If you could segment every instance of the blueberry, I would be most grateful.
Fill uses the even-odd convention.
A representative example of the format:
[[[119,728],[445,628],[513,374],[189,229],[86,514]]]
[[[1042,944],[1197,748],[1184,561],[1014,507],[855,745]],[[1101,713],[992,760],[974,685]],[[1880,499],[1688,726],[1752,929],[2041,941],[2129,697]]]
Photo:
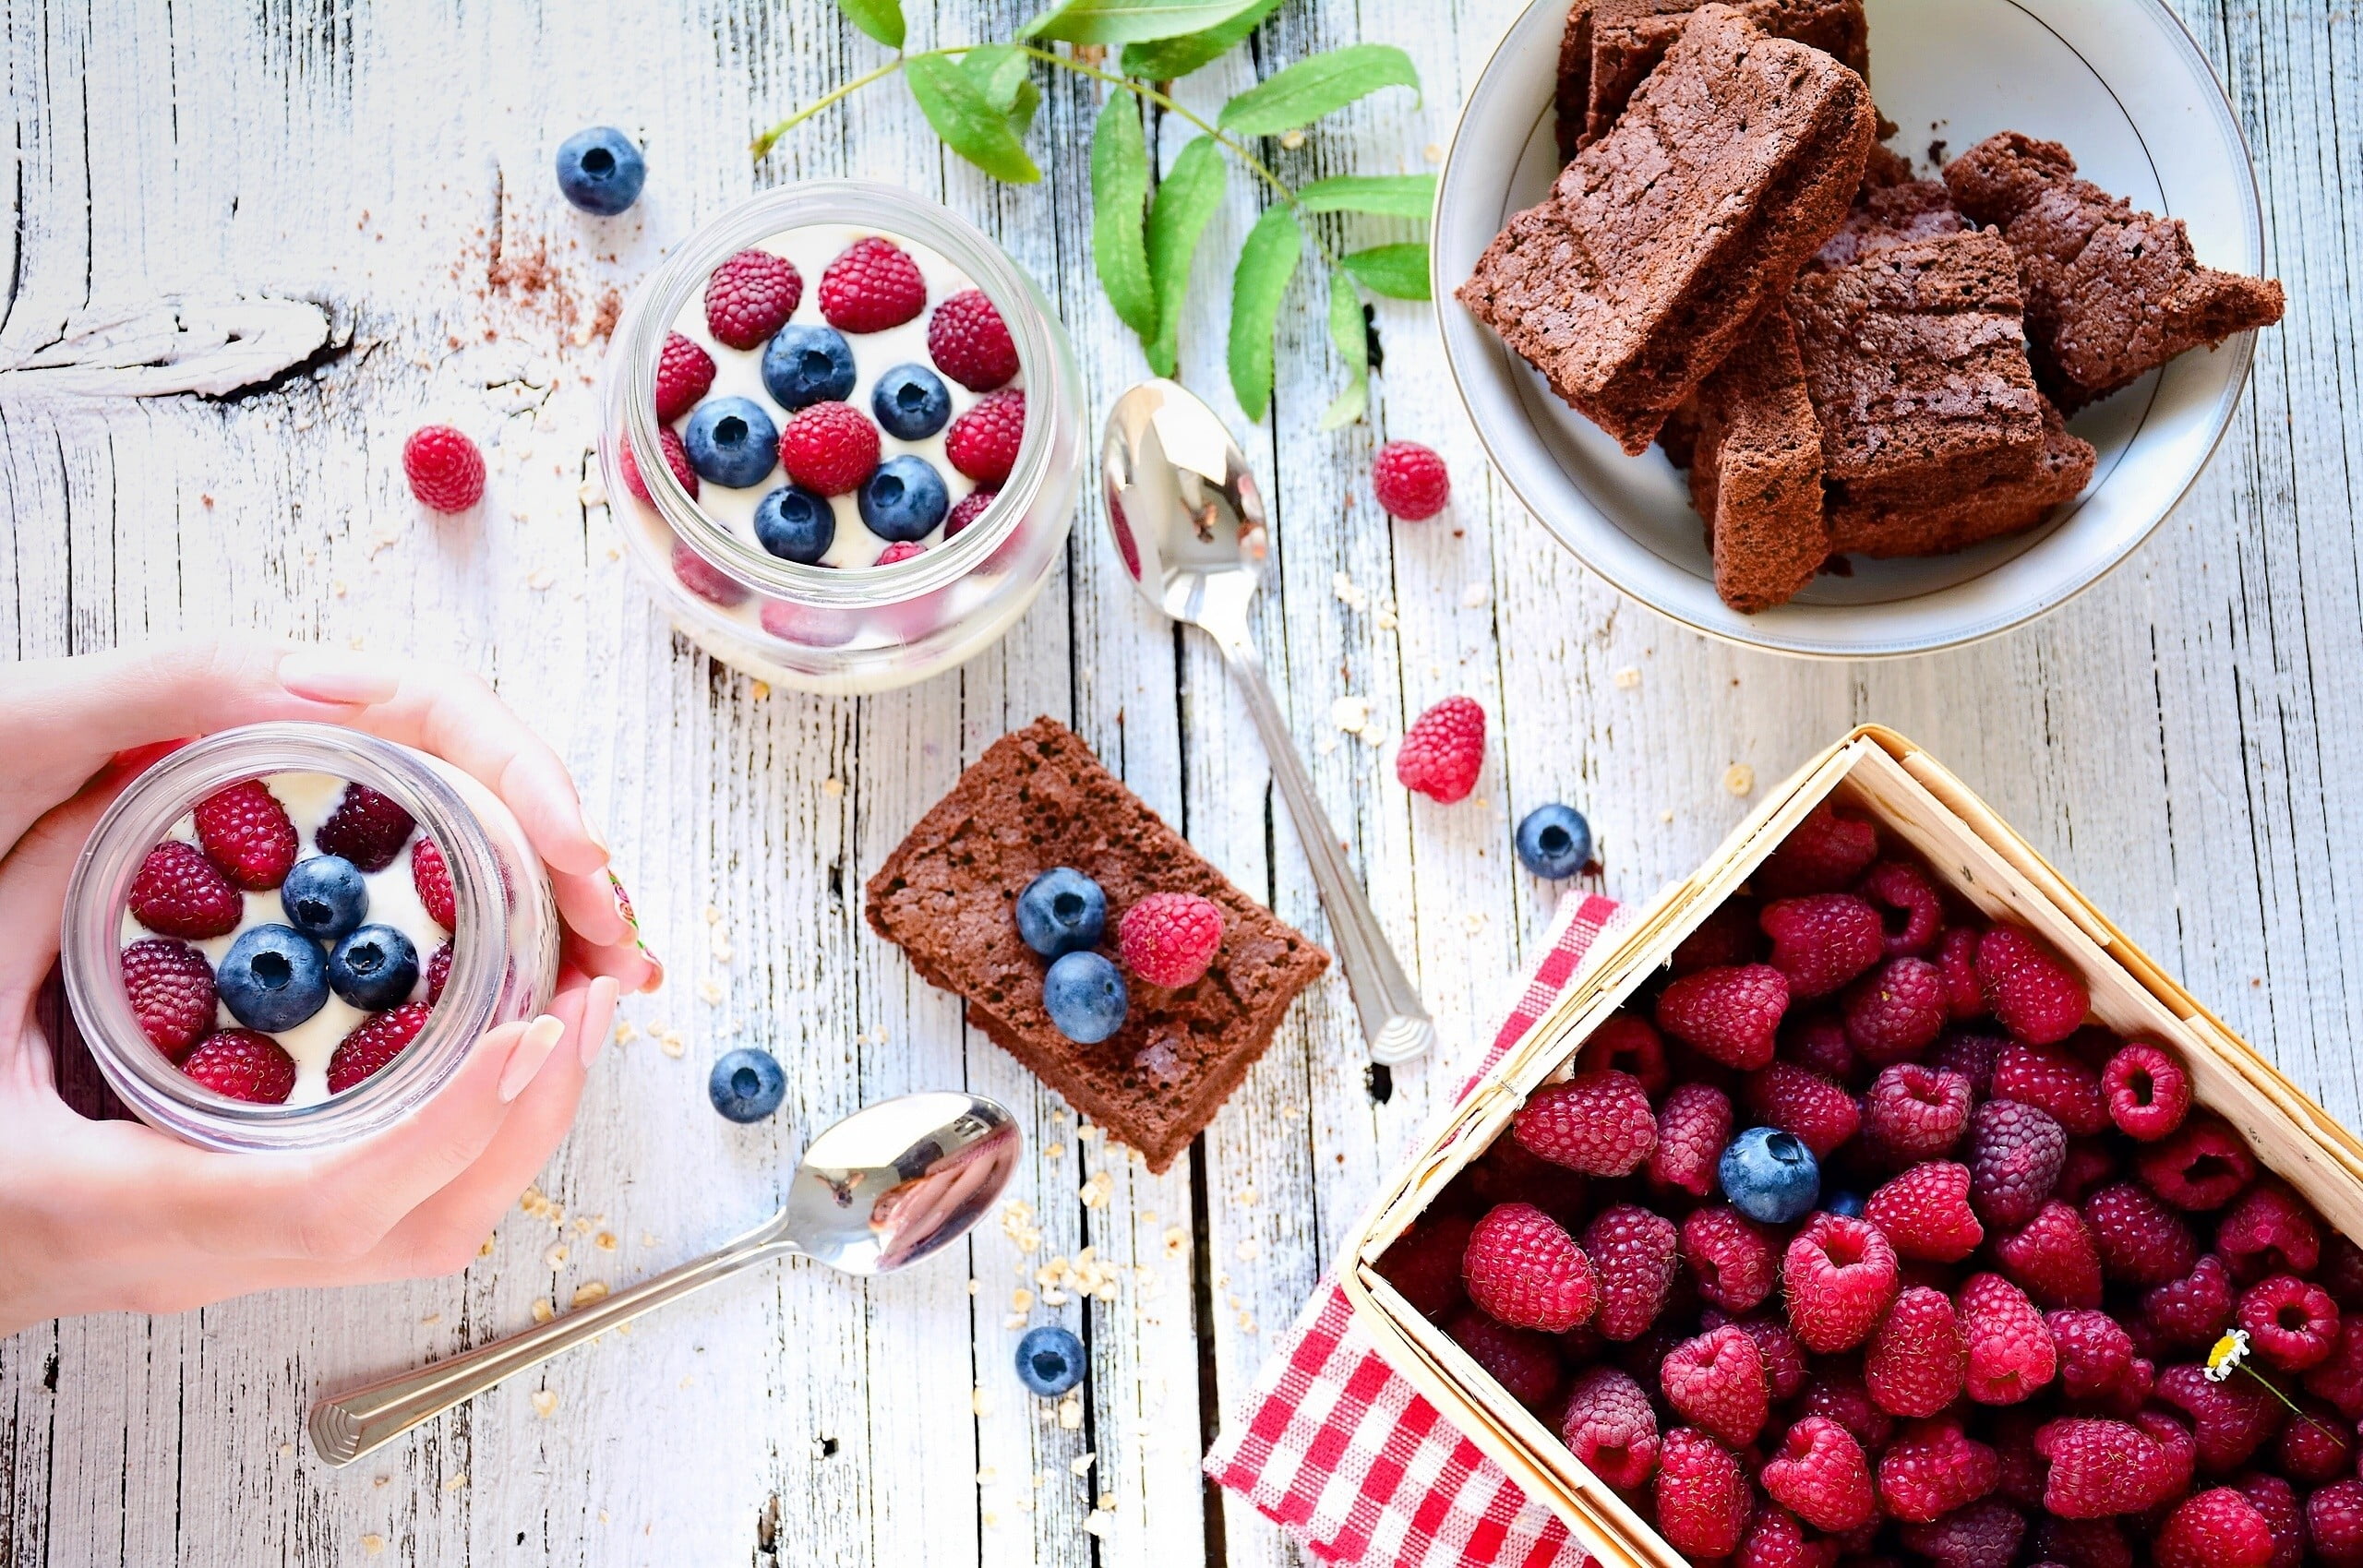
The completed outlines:
[[[1523,865],[1536,877],[1553,881],[1576,876],[1590,859],[1591,837],[1588,822],[1580,813],[1563,804],[1553,803],[1538,808],[1520,821],[1515,835],[1516,850]]]
[[[682,437],[692,468],[706,481],[728,487],[748,488],[762,481],[777,463],[778,431],[771,417],[754,401],[736,396],[707,400],[692,410]]]
[[[846,401],[853,391],[857,371],[852,351],[843,335],[831,327],[790,324],[780,329],[766,344],[761,364],[762,379],[773,398],[787,410],[796,411],[819,401]]]
[[[1053,1024],[1068,1038],[1081,1044],[1098,1044],[1121,1029],[1128,1011],[1128,997],[1123,979],[1114,964],[1095,951],[1065,953],[1051,964],[1044,981],[1044,1005]]]
[[[1832,1194],[1823,1205],[1827,1212],[1842,1217],[1862,1218],[1867,1210],[1865,1201],[1860,1193],[1841,1191]]]
[[[368,892],[363,874],[348,859],[334,856],[319,856],[298,862],[286,875],[281,888],[282,908],[292,925],[305,934],[325,941],[334,941],[360,926],[368,910]]]
[[[788,485],[769,492],[758,505],[751,523],[759,542],[771,555],[805,565],[818,564],[833,544],[836,518],[829,499],[801,486]]]
[[[859,487],[858,497],[861,518],[872,533],[890,541],[919,541],[942,523],[949,506],[948,490],[938,472],[924,460],[910,454],[886,459]]]
[[[557,177],[563,197],[578,209],[601,216],[614,216],[632,207],[642,188],[646,172],[642,151],[621,131],[610,126],[595,126],[578,132],[561,144],[556,158]]]
[[[240,934],[216,971],[216,988],[221,1000],[242,1025],[269,1034],[294,1027],[316,1014],[329,996],[324,960],[318,945],[302,932],[284,925],[268,924],[251,928]]]
[[[1049,959],[1094,946],[1105,931],[1106,898],[1098,883],[1073,868],[1061,867],[1040,874],[1029,883],[1017,899],[1015,916],[1021,938],[1032,951]]]
[[[1718,1172],[1725,1195],[1733,1206],[1747,1216],[1765,1224],[1786,1225],[1813,1210],[1819,1193],[1818,1164],[1809,1148],[1797,1137],[1773,1128],[1758,1126],[1740,1133],[1721,1154]]]
[[[419,957],[410,939],[397,928],[384,924],[360,927],[335,945],[328,957],[326,972],[329,984],[339,996],[362,1011],[386,1011],[408,1001],[419,976]]]
[[[751,1123],[771,1115],[783,1101],[786,1082],[781,1066],[770,1053],[759,1049],[738,1048],[725,1054],[715,1063],[709,1075],[708,1094],[716,1111],[734,1122]]]
[[[928,368],[911,363],[890,367],[878,377],[871,395],[872,411],[881,426],[889,434],[904,440],[918,441],[933,435],[946,425],[951,413],[950,395],[942,379]]]
[[[1046,1325],[1029,1330],[1019,1341],[1015,1355],[1016,1371],[1021,1382],[1032,1393],[1046,1399],[1060,1396],[1079,1384],[1084,1371],[1085,1349],[1077,1336],[1062,1326]]]

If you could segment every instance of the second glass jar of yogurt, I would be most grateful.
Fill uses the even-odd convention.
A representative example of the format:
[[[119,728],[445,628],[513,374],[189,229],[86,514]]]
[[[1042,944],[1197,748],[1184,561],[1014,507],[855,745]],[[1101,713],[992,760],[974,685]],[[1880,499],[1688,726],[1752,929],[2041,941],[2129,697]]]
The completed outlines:
[[[1063,549],[1080,482],[1083,435],[1079,381],[1067,337],[1037,287],[995,244],[942,207],[898,187],[860,182],[813,182],[780,188],[736,207],[682,244],[627,305],[605,373],[602,470],[611,506],[634,559],[676,625],[719,659],[772,681],[820,691],[867,691],[910,684],[967,659],[1001,637],[1036,597]]]

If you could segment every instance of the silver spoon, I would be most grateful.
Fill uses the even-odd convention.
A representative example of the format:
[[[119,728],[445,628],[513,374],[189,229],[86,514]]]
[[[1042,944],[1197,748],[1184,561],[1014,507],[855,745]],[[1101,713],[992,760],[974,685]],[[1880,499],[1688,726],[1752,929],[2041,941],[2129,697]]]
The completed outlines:
[[[1327,914],[1338,958],[1374,1060],[1391,1065],[1418,1058],[1433,1044],[1434,1028],[1349,865],[1267,682],[1250,628],[1250,609],[1269,545],[1265,511],[1246,461],[1220,417],[1198,397],[1169,379],[1138,383],[1119,398],[1108,415],[1103,440],[1102,478],[1110,529],[1120,556],[1141,593],[1164,615],[1207,631],[1242,689]]]
[[[800,1255],[858,1276],[893,1272],[917,1262],[961,1237],[979,1220],[1004,1190],[1022,1150],[1022,1136],[1006,1109],[983,1097],[950,1092],[908,1095],[865,1107],[822,1131],[804,1151],[783,1207],[766,1223],[705,1256],[525,1332],[316,1403],[306,1423],[314,1448],[331,1466],[348,1464],[412,1428],[520,1371],[660,1306],[779,1257]]]

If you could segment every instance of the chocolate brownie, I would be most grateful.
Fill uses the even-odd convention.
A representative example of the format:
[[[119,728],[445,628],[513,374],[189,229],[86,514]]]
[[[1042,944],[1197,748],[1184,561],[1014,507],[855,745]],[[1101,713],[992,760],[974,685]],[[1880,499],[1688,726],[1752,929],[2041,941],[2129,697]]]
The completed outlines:
[[[1637,455],[1646,450],[1667,417],[1726,356],[1766,302],[1779,298],[1841,220],[1860,180],[1876,118],[1862,78],[1816,49],[1767,36],[1731,6],[1710,4],[1695,12],[1661,67],[1647,79],[1612,132],[1568,164],[1545,202],[1515,215],[1457,293],[1469,309],[1543,374],[1555,392]]]
[[[2017,254],[2026,305],[2026,327],[2036,374],[2047,392],[2069,413],[2117,391],[2182,352],[2280,321],[2285,302],[2280,283],[2222,271],[2197,263],[2183,221],[2148,214],[2076,176],[2076,162],[2063,147],[2007,131],[1977,145],[1946,168],[1945,180],[1962,210],[1977,222],[1998,226]]]
[[[1662,60],[1698,6],[1697,0],[1594,0],[1587,29],[1590,55],[1582,74],[1584,89],[1582,135],[1573,142],[1577,150],[1604,137],[1626,107],[1637,88]],[[1869,75],[1867,25],[1861,0],[1733,0],[1733,7],[1769,34],[1820,49],[1866,80]],[[1563,117],[1569,90],[1567,45],[1563,42],[1560,90]],[[1562,149],[1569,146],[1563,118]]]
[[[1115,1138],[1142,1151],[1152,1171],[1164,1171],[1209,1121],[1266,1048],[1289,1005],[1329,964],[1325,952],[1232,885],[1100,764],[1080,737],[1047,716],[996,741],[909,832],[867,885],[866,918],[874,931],[902,948],[923,978],[966,999],[968,1020]],[[1113,959],[1118,919],[1134,902],[1153,891],[1197,893],[1222,907],[1226,930],[1211,969],[1191,986],[1167,990],[1129,974],[1130,1014],[1116,1035],[1096,1046],[1072,1042],[1052,1024],[1041,1000],[1046,963],[1020,940],[1013,910],[1019,894],[1038,873],[1063,865],[1094,878],[1108,896],[1108,930],[1101,950]]]
[[[1592,44],[1591,23],[1596,0],[1573,0],[1562,34],[1557,67],[1554,132],[1562,163],[1572,160],[1581,149],[1589,107]]]
[[[1841,497],[1832,497],[1829,515],[1832,551],[1879,557],[1948,553],[2033,527],[2047,520],[2057,507],[2080,494],[2093,474],[2096,455],[2093,447],[2069,433],[2058,409],[2046,399],[2041,403],[2045,444],[2032,472],[2022,476],[1993,478],[1955,497],[1931,502],[1889,504]]]
[[[2015,260],[2009,245],[1990,231],[1900,244],[1846,266],[1801,277],[1790,298],[1811,400],[1823,431],[1824,474],[1835,498],[1915,504],[1942,501],[1992,479],[2021,477],[2032,473],[2044,448],[2044,420],[2025,347]]]
[[[1700,417],[1690,481],[1694,504],[1709,524],[1717,592],[1732,609],[1751,614],[1786,601],[1808,583],[1830,553],[1830,533],[1824,517],[1821,435],[1809,400],[1793,324],[1777,304],[1764,312],[1728,359],[1701,387],[1697,401]]]
[[[1861,257],[1902,244],[1964,232],[1971,228],[1942,180],[1914,180],[1909,162],[1884,146],[1875,144],[1863,182],[1846,218],[1806,269],[1822,270],[1847,266]]]

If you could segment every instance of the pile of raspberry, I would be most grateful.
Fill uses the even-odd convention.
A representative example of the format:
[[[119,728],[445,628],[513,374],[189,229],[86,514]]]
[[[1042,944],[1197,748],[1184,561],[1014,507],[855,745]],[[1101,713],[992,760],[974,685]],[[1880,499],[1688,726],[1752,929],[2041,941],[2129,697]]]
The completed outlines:
[[[1691,1561],[1753,1568],[2134,1568],[2362,1566],[2363,1253],[2260,1163],[2231,1126],[2193,1107],[2189,1072],[2168,1049],[2089,1023],[2086,987],[2057,952],[2022,929],[1984,922],[1865,821],[1824,805],[1678,950],[1664,977],[1592,1035],[1565,1082],[1545,1087],[1383,1258],[1380,1271]],[[1806,1146],[1820,1175],[1817,1201],[1787,1223],[1767,1223],[1748,1168],[1721,1165],[1736,1131],[1769,1126]]]

